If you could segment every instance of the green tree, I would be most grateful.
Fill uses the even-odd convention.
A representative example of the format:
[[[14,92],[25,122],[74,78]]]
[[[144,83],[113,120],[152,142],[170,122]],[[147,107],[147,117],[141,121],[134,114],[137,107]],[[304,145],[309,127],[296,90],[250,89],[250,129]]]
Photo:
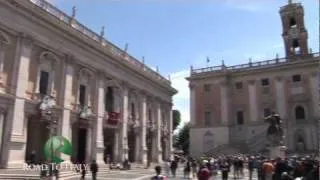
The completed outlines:
[[[179,131],[176,137],[175,138],[175,147],[182,150],[186,156],[187,155],[189,154],[190,137],[189,132],[190,134],[190,124],[188,123],[186,123]]]
[[[173,110],[172,113],[173,113],[172,116],[173,124],[172,128],[174,128],[172,130],[174,131],[179,125],[181,121],[181,115],[179,111],[177,110]]]

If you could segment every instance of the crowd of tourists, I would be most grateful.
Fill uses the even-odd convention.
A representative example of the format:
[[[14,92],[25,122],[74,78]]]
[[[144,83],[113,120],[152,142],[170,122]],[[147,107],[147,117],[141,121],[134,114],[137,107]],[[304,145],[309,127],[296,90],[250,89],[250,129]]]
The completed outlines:
[[[183,166],[183,172],[185,179],[190,179],[207,180],[220,178],[221,175],[222,180],[235,179],[247,179],[251,180],[254,178],[260,180],[292,180],[296,179],[309,180],[319,180],[319,161],[313,156],[293,156],[286,158],[276,158],[272,159],[261,155],[255,155],[257,156],[237,154],[232,156],[223,156],[207,158],[194,159],[190,158],[180,159],[175,158],[174,160],[168,161],[165,162],[164,169],[167,177],[175,177],[178,166]]]

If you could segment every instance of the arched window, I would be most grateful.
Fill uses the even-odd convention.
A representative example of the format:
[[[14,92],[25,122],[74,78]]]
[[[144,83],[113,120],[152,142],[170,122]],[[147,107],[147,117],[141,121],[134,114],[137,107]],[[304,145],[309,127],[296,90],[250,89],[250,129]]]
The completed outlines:
[[[290,26],[291,28],[295,28],[297,26],[297,22],[296,22],[295,18],[291,17],[293,18],[290,18]]]
[[[305,111],[303,107],[299,106],[298,105],[295,109],[295,116],[296,120],[306,119],[305,118]]]

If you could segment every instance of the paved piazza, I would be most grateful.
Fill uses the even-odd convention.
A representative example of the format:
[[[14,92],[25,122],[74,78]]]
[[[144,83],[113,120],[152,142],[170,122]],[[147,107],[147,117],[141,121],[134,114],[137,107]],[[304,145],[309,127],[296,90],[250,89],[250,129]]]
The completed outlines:
[[[154,171],[151,167],[150,169],[136,169],[128,171],[124,171],[112,170],[113,171],[107,170],[102,170],[99,174],[97,178],[97,179],[102,180],[125,180],[129,179],[134,180],[150,180],[153,175],[154,177]],[[178,169],[176,178],[174,178],[170,176],[169,177],[170,180],[178,180],[187,179],[183,177],[183,170],[184,169],[180,168]],[[248,180],[249,178],[247,170],[245,170],[245,173],[243,178],[237,179],[238,180]],[[211,178],[210,180],[218,179],[222,179],[221,175],[219,173],[218,175]],[[79,176],[74,178],[67,178],[64,180],[79,180]],[[234,179],[233,176],[233,170],[229,175],[229,179]],[[257,176],[256,171],[253,175],[253,180],[257,180]],[[92,179],[90,173],[90,177],[88,174],[85,179]],[[196,180],[196,178],[192,179]]]

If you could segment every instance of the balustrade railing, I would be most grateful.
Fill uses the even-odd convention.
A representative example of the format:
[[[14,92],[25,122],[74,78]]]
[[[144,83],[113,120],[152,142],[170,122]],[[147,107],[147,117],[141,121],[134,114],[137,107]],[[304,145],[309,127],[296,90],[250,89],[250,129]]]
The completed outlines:
[[[68,15],[51,4],[45,0],[28,0],[38,7],[52,15],[67,24],[71,27],[75,29],[83,35],[95,41],[106,48],[107,49],[115,56],[124,60],[131,65],[132,65],[138,69],[146,73],[150,76],[157,80],[165,83],[170,85],[171,84],[170,80],[169,80],[162,76],[157,72],[153,70],[140,61],[133,57],[123,50],[122,50],[104,38],[82,24],[77,21],[72,17],[68,16]]]
[[[270,60],[255,62],[251,62],[244,64],[237,65],[231,66],[225,66],[225,65],[209,67],[196,69],[191,69],[191,74],[196,74],[210,72],[229,71],[248,70],[256,69],[273,66],[282,64],[289,63],[288,58],[278,58]],[[313,54],[309,54],[313,57],[319,57],[319,53],[311,53]]]

